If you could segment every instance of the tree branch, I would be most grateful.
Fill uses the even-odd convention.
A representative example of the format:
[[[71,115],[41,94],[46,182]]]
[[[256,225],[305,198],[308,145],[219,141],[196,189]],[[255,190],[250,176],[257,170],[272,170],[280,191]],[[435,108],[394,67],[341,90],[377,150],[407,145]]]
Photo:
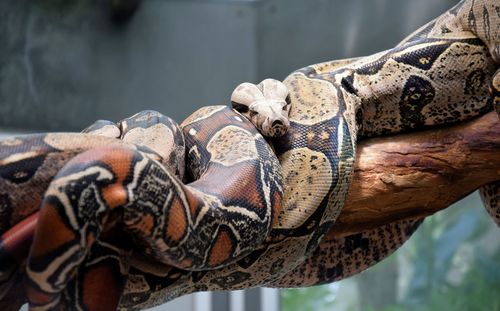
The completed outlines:
[[[427,216],[447,207],[483,185],[500,179],[500,122],[496,113],[492,112],[477,119],[454,126],[426,130],[422,132],[405,134],[367,140],[359,144],[354,177],[346,204],[333,229],[326,237],[333,238],[368,230],[393,221]]]

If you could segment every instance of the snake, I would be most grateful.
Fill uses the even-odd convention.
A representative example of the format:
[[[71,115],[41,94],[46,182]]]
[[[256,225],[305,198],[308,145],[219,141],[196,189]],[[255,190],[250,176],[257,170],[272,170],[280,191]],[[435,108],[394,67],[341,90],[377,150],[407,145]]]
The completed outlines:
[[[248,83],[237,86],[231,97],[232,106],[210,106],[199,109],[180,124],[158,112],[145,111],[118,122],[98,121],[81,133],[50,133],[11,138],[0,142],[0,302],[4,310],[16,310],[27,300],[31,310],[73,309],[78,310],[138,310],[161,304],[180,296],[197,291],[244,289],[257,286],[284,287],[310,286],[336,281],[367,269],[398,249],[418,227],[423,219],[395,221],[371,230],[321,242],[325,234],[332,229],[346,199],[352,177],[357,142],[366,138],[411,131],[463,121],[500,107],[500,5],[494,0],[464,0],[434,20],[423,26],[393,48],[370,56],[324,62],[293,71],[284,81],[263,80],[259,85]],[[489,214],[500,226],[500,180],[482,187],[480,193]]]

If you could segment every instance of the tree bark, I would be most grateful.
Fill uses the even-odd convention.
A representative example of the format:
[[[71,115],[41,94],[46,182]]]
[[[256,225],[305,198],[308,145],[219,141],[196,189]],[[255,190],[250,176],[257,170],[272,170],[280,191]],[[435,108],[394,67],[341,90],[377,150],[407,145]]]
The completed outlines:
[[[393,221],[427,216],[447,207],[485,184],[500,180],[500,121],[496,113],[492,112],[474,120],[449,127],[436,128],[419,132],[372,139],[359,143],[354,177],[345,206],[334,227],[326,236],[332,238],[365,231]]]

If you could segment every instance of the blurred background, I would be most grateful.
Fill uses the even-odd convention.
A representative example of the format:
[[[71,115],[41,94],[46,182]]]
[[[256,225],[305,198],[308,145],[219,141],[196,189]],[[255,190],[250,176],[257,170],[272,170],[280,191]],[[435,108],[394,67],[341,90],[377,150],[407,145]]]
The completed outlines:
[[[0,2],[0,137],[39,131],[79,131],[97,119],[118,120],[145,109],[157,110],[180,121],[202,105],[229,104],[229,96],[236,85],[244,81],[256,82],[269,77],[282,79],[294,70],[307,65],[328,60],[366,55],[390,48],[414,30],[455,4],[456,0],[350,0],[141,0],[88,0],[19,0]],[[153,310],[160,311],[239,311],[344,310],[348,311],[451,310],[500,310],[500,231],[486,215],[475,193],[454,207],[429,218],[410,241],[398,252],[372,269],[353,278],[326,286],[289,290],[257,289],[227,293],[201,293],[181,298]]]

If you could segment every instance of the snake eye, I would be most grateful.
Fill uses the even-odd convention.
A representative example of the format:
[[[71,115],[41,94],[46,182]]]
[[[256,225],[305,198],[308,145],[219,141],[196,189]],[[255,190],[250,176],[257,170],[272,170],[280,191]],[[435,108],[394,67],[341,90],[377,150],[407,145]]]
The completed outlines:
[[[232,107],[237,111],[241,113],[245,113],[249,111],[249,107],[246,105],[234,102],[232,102]]]
[[[289,103],[285,104],[282,108],[282,110],[288,113],[290,109],[290,104]]]
[[[288,111],[290,107],[291,102],[290,95],[288,95],[285,100],[285,103],[282,108],[283,111]]]

